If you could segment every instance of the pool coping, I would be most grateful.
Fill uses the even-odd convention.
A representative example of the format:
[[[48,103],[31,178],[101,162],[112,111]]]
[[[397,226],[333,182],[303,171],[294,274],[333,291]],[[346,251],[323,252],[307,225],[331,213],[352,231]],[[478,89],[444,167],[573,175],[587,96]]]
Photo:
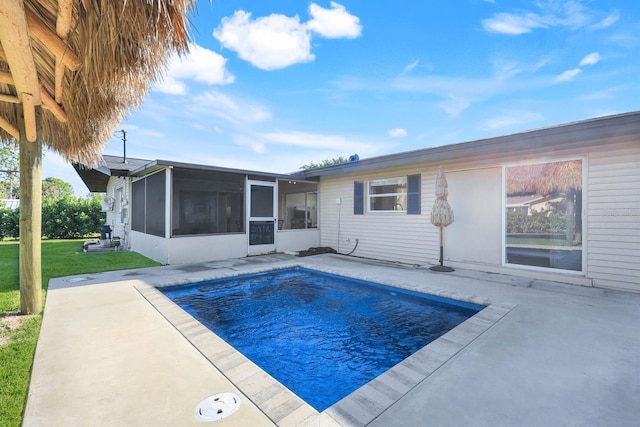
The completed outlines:
[[[308,265],[303,262],[291,262],[274,267],[265,266],[245,271],[221,274],[212,270],[212,277],[198,278],[198,282],[297,267],[301,267],[360,280],[369,281],[389,286],[474,303],[486,307],[476,314],[320,413],[185,311],[164,295],[158,288],[194,282],[188,279],[163,283],[135,286],[139,293],[164,317],[207,359],[256,406],[277,425],[283,427],[306,425],[362,426],[367,425],[383,413],[467,346],[512,311],[518,305],[505,302],[495,302],[476,296],[467,296],[440,289],[398,281],[382,280],[337,270],[332,270],[315,265]]]

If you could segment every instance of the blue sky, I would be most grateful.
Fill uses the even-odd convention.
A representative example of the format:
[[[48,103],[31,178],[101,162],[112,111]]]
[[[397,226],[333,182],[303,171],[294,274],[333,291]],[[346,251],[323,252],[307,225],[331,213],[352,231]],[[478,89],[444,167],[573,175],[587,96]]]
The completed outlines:
[[[185,58],[172,60],[163,81],[157,83],[141,105],[117,127],[127,131],[127,156],[140,158],[161,159],[274,172],[291,172],[310,162],[357,153],[361,158],[479,139],[600,116],[640,110],[640,3],[633,1],[569,1],[459,0],[446,2],[403,0],[391,2],[355,0],[301,2],[293,1],[199,0],[193,22],[192,52]],[[45,155],[43,177],[55,176],[71,183],[79,196],[88,192],[73,170],[52,152]],[[115,136],[106,147],[105,154],[122,155],[122,141]]]

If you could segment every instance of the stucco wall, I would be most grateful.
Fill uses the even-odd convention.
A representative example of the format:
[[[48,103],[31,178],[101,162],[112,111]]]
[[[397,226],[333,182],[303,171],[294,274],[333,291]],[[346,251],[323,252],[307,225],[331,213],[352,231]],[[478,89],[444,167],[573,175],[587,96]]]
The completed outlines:
[[[131,231],[131,250],[132,250],[163,264],[169,264],[168,240],[161,237],[146,234],[135,231]]]
[[[218,235],[175,237],[167,240],[169,255],[168,263],[173,264],[218,260],[243,257],[247,256],[247,234],[222,234]]]

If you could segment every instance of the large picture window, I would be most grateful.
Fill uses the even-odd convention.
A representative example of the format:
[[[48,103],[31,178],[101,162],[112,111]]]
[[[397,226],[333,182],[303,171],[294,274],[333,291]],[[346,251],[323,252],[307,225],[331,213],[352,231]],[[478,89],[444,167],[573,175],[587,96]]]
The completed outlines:
[[[505,263],[515,264],[578,271],[582,271],[582,160],[577,160],[564,161],[505,167],[506,196]]]
[[[369,211],[407,211],[407,176],[401,177],[373,180],[369,181],[368,189]]]
[[[173,172],[172,217],[172,236],[244,232],[244,195],[245,175],[175,168]]]

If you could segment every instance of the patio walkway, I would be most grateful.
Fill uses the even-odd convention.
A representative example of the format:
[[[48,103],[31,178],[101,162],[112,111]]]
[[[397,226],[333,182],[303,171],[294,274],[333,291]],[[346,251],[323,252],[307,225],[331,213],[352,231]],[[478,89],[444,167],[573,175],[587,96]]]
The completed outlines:
[[[160,267],[54,279],[50,281],[42,328],[36,354],[23,426],[150,426],[203,425],[193,416],[196,404],[214,393],[233,392],[243,401],[236,414],[214,424],[218,426],[252,426],[289,425],[354,425],[368,423],[372,426],[461,425],[488,426],[637,425],[640,414],[640,295],[622,292],[462,270],[451,273],[435,273],[423,267],[412,267],[335,255],[296,258],[286,255],[273,255],[216,262]],[[205,351],[199,350],[144,297],[156,285],[175,284],[274,268],[293,264],[304,265],[363,279],[510,307],[510,311],[424,378],[414,382],[400,399],[370,421],[366,415],[377,402],[359,398],[328,409],[323,414],[305,418],[301,409],[276,417],[254,395],[251,400],[210,362]],[[275,408],[283,392],[270,400]]]

